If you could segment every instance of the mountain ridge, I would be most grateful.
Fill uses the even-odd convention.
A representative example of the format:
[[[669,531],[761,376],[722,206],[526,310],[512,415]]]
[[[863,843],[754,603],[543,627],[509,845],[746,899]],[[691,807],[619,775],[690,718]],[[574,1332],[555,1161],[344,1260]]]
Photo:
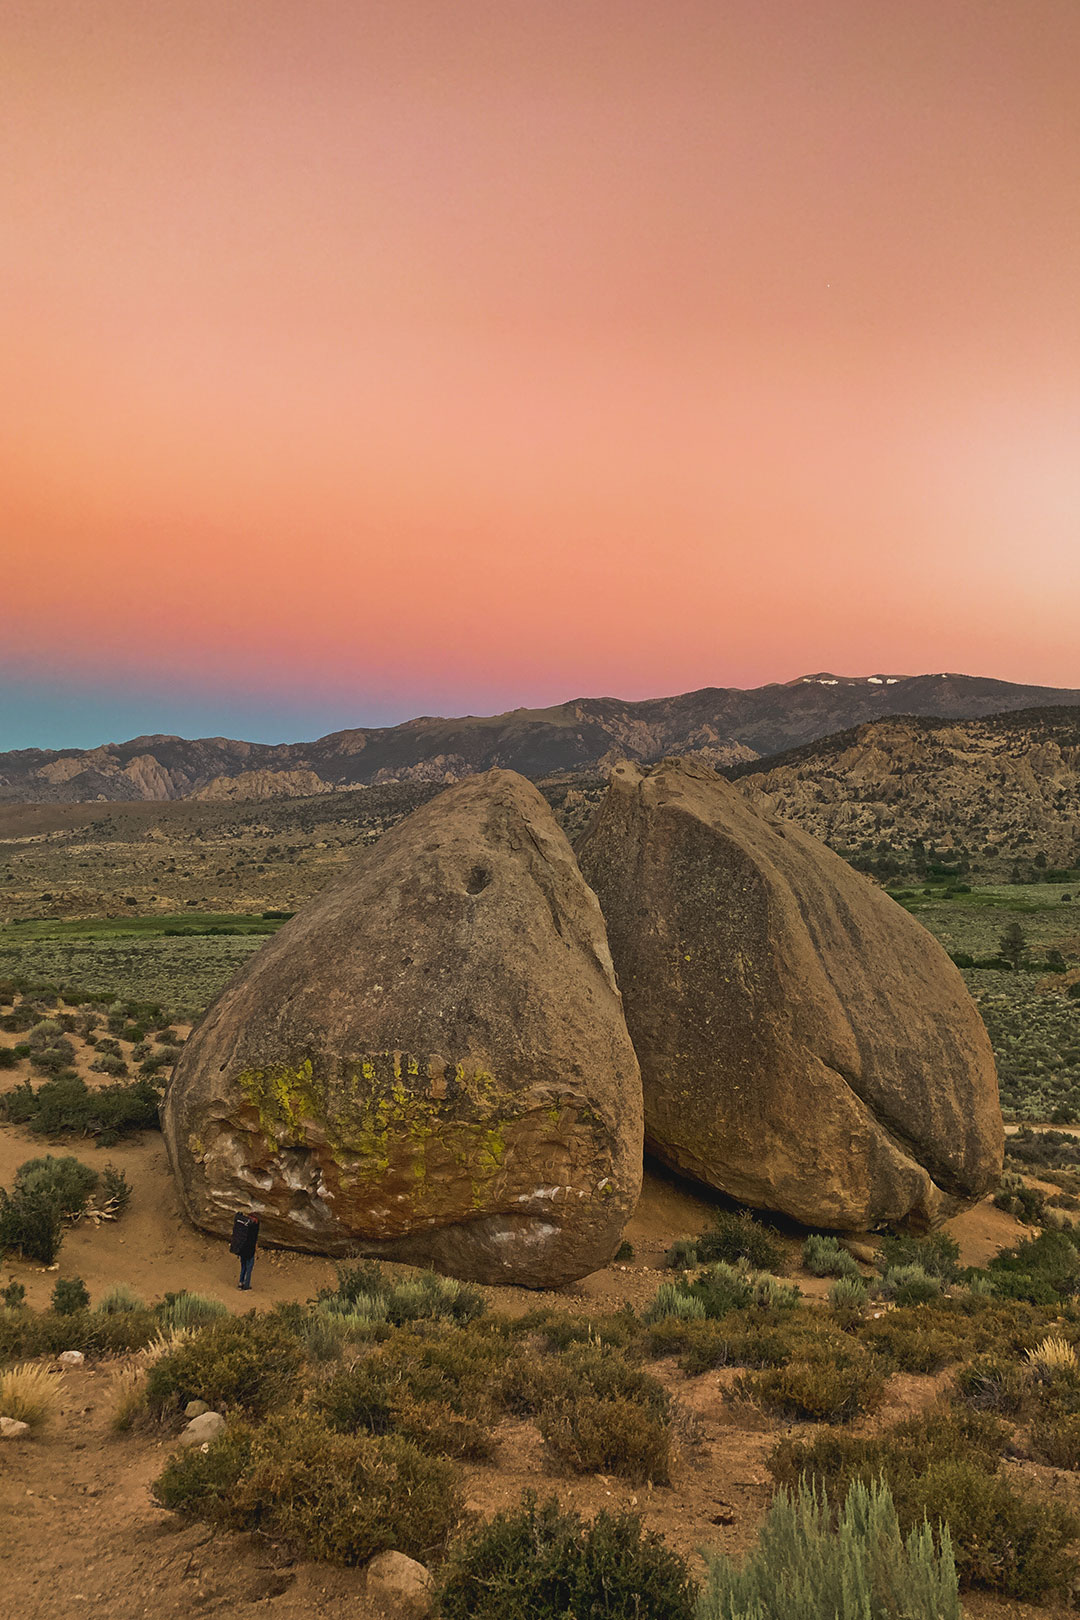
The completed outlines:
[[[0,802],[160,801],[198,796],[271,798],[393,782],[450,782],[498,764],[534,778],[564,771],[602,771],[622,756],[648,763],[672,754],[692,754],[719,769],[751,768],[754,761],[884,717],[905,714],[934,719],[972,719],[1015,710],[1080,704],[1080,690],[1033,686],[959,674],[843,676],[821,672],[751,689],[707,687],[669,697],[630,701],[608,697],[578,698],[543,708],[520,708],[491,716],[419,716],[394,726],[346,728],[305,743],[262,744],[221,737],[187,739],[170,734],[150,734],[89,749],[50,750],[24,749],[0,753]]]

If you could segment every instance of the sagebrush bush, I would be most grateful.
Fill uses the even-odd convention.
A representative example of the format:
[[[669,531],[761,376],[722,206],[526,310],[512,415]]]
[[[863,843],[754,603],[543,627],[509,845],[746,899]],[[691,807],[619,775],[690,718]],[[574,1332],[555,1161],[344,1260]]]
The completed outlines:
[[[843,1248],[836,1237],[812,1232],[805,1240],[802,1253],[803,1266],[814,1276],[847,1277],[860,1280],[861,1274],[853,1256]]]
[[[17,1189],[10,1194],[4,1189],[0,1189],[0,1252],[13,1251],[44,1265],[52,1265],[61,1245],[63,1232],[63,1219],[58,1203],[47,1193]]]
[[[758,1542],[740,1569],[727,1557],[710,1558],[697,1620],[898,1620],[961,1620],[958,1582],[948,1527],[935,1536],[926,1522],[902,1535],[889,1488],[879,1480],[868,1486],[857,1480],[849,1489],[836,1522],[825,1492],[801,1482],[794,1493],[780,1490],[759,1532]]]
[[[645,1532],[638,1516],[601,1514],[591,1523],[583,1523],[576,1513],[562,1511],[555,1498],[540,1507],[530,1492],[517,1509],[502,1513],[453,1544],[441,1577],[437,1612],[447,1620],[567,1620],[569,1616],[632,1620],[694,1620],[696,1593],[685,1561],[654,1532]]]
[[[463,1326],[481,1316],[487,1307],[483,1294],[475,1286],[429,1271],[421,1272],[417,1276],[395,1282],[388,1278],[375,1261],[338,1269],[336,1289],[320,1291],[319,1302],[325,1310],[344,1315],[359,1316],[375,1321],[385,1320],[397,1326],[416,1321],[445,1319]]]
[[[829,1289],[828,1301],[832,1309],[841,1312],[859,1310],[868,1302],[868,1289],[859,1274],[839,1276]]]
[[[228,1307],[214,1297],[186,1291],[166,1293],[157,1313],[163,1330],[176,1329],[199,1328],[228,1315]]]
[[[34,1133],[52,1138],[66,1135],[95,1135],[105,1147],[134,1132],[159,1128],[159,1106],[162,1093],[146,1079],[92,1089],[75,1074],[48,1080],[35,1090],[29,1083],[0,1095],[0,1116],[15,1124],[25,1125]]]
[[[674,1284],[661,1283],[653,1300],[646,1309],[643,1319],[648,1324],[670,1317],[687,1320],[704,1319],[707,1313],[703,1301]]]
[[[889,1268],[882,1277],[881,1292],[887,1298],[893,1299],[901,1306],[915,1305],[935,1299],[941,1293],[941,1281],[939,1277],[928,1273],[919,1264],[907,1264]]]
[[[671,1441],[669,1425],[642,1408],[638,1403],[621,1395],[606,1399],[586,1391],[562,1404],[541,1410],[538,1422],[550,1456],[557,1465],[571,1472],[613,1474],[637,1486],[652,1483],[666,1486],[670,1481]]]
[[[998,1474],[1000,1456],[1008,1441],[1008,1430],[987,1412],[941,1406],[874,1436],[856,1436],[833,1430],[810,1442],[780,1441],[768,1463],[778,1484],[794,1486],[801,1476],[818,1481],[836,1497],[858,1479],[869,1485],[880,1476],[889,1482],[902,1530],[907,1531],[924,1522],[948,1522],[961,1585],[985,1585],[1014,1597],[1035,1600],[1067,1583],[1075,1563],[1069,1546],[1080,1527],[1063,1505],[1020,1489]]]
[[[433,1454],[482,1460],[493,1456],[499,1362],[493,1348],[482,1347],[458,1330],[452,1329],[430,1337],[399,1333],[349,1368],[342,1369],[316,1390],[311,1403],[331,1428],[341,1432],[398,1433]]]
[[[917,1265],[929,1276],[937,1277],[943,1284],[949,1284],[957,1279],[960,1251],[958,1242],[943,1230],[925,1236],[903,1235],[887,1235],[883,1237],[879,1251],[878,1264],[883,1272],[911,1265]]]
[[[90,1303],[90,1295],[82,1279],[76,1278],[58,1278],[54,1286],[51,1298],[52,1309],[59,1315],[70,1315],[87,1310]]]
[[[719,1211],[715,1214],[712,1227],[701,1234],[694,1243],[699,1263],[721,1261],[733,1264],[742,1261],[755,1270],[773,1273],[779,1269],[783,1258],[782,1252],[773,1234],[747,1210]]]
[[[152,1489],[162,1505],[239,1529],[255,1530],[289,1544],[301,1557],[343,1564],[362,1564],[382,1550],[393,1549],[425,1562],[441,1554],[461,1517],[463,1503],[452,1463],[424,1453],[400,1436],[351,1435],[327,1429],[309,1413],[283,1412],[256,1428],[234,1422],[204,1450],[193,1446],[173,1457]]]
[[[159,1412],[179,1409],[196,1398],[223,1412],[238,1409],[257,1416],[285,1403],[297,1390],[304,1355],[295,1337],[276,1319],[251,1314],[241,1318],[222,1316],[160,1357],[148,1372],[147,1393],[151,1408]]]
[[[873,1408],[880,1400],[884,1387],[884,1373],[865,1351],[861,1356],[849,1354],[836,1359],[795,1362],[742,1375],[733,1386],[734,1393],[759,1405],[773,1409],[792,1419],[844,1423]]]
[[[118,1283],[106,1294],[101,1299],[96,1308],[100,1312],[108,1314],[123,1312],[143,1311],[147,1308],[143,1303],[125,1283]]]
[[[56,1157],[48,1155],[23,1162],[16,1174],[13,1187],[16,1194],[44,1195],[55,1201],[63,1217],[70,1218],[82,1212],[99,1182],[99,1173],[73,1156]]]

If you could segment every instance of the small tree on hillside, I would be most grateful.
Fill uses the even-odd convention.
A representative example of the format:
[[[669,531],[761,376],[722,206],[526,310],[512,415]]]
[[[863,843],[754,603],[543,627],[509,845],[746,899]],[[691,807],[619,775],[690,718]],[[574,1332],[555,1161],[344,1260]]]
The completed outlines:
[[[1019,922],[1013,921],[1005,928],[1000,937],[998,947],[1000,957],[1009,962],[1015,971],[1019,969],[1027,950],[1027,937]]]

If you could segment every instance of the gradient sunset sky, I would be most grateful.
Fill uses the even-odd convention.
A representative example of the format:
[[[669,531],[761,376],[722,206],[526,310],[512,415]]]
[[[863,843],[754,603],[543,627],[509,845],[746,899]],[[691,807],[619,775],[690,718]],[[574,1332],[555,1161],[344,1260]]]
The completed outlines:
[[[1055,0],[16,0],[0,19],[0,359],[1,747],[87,745],[156,730],[282,740],[422,713],[478,713],[602,692],[631,697],[838,673],[957,671],[1080,687],[1080,2]]]

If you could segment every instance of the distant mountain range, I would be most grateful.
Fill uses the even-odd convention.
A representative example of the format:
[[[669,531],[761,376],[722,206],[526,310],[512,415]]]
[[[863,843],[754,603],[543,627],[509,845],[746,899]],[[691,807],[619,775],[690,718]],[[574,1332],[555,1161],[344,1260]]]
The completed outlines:
[[[632,702],[611,698],[587,698],[544,709],[519,709],[495,717],[418,718],[396,726],[339,731],[309,743],[265,745],[221,738],[189,740],[173,736],[148,736],[86,750],[19,750],[0,754],[0,802],[63,802],[301,797],[337,789],[398,781],[442,783],[498,765],[538,778],[565,771],[598,772],[622,756],[647,761],[675,754],[695,754],[718,768],[737,766],[891,714],[966,720],[1011,710],[1080,704],[1080,691],[1031,686],[956,674],[845,677],[822,673],[752,689],[708,688],[672,697]]]

